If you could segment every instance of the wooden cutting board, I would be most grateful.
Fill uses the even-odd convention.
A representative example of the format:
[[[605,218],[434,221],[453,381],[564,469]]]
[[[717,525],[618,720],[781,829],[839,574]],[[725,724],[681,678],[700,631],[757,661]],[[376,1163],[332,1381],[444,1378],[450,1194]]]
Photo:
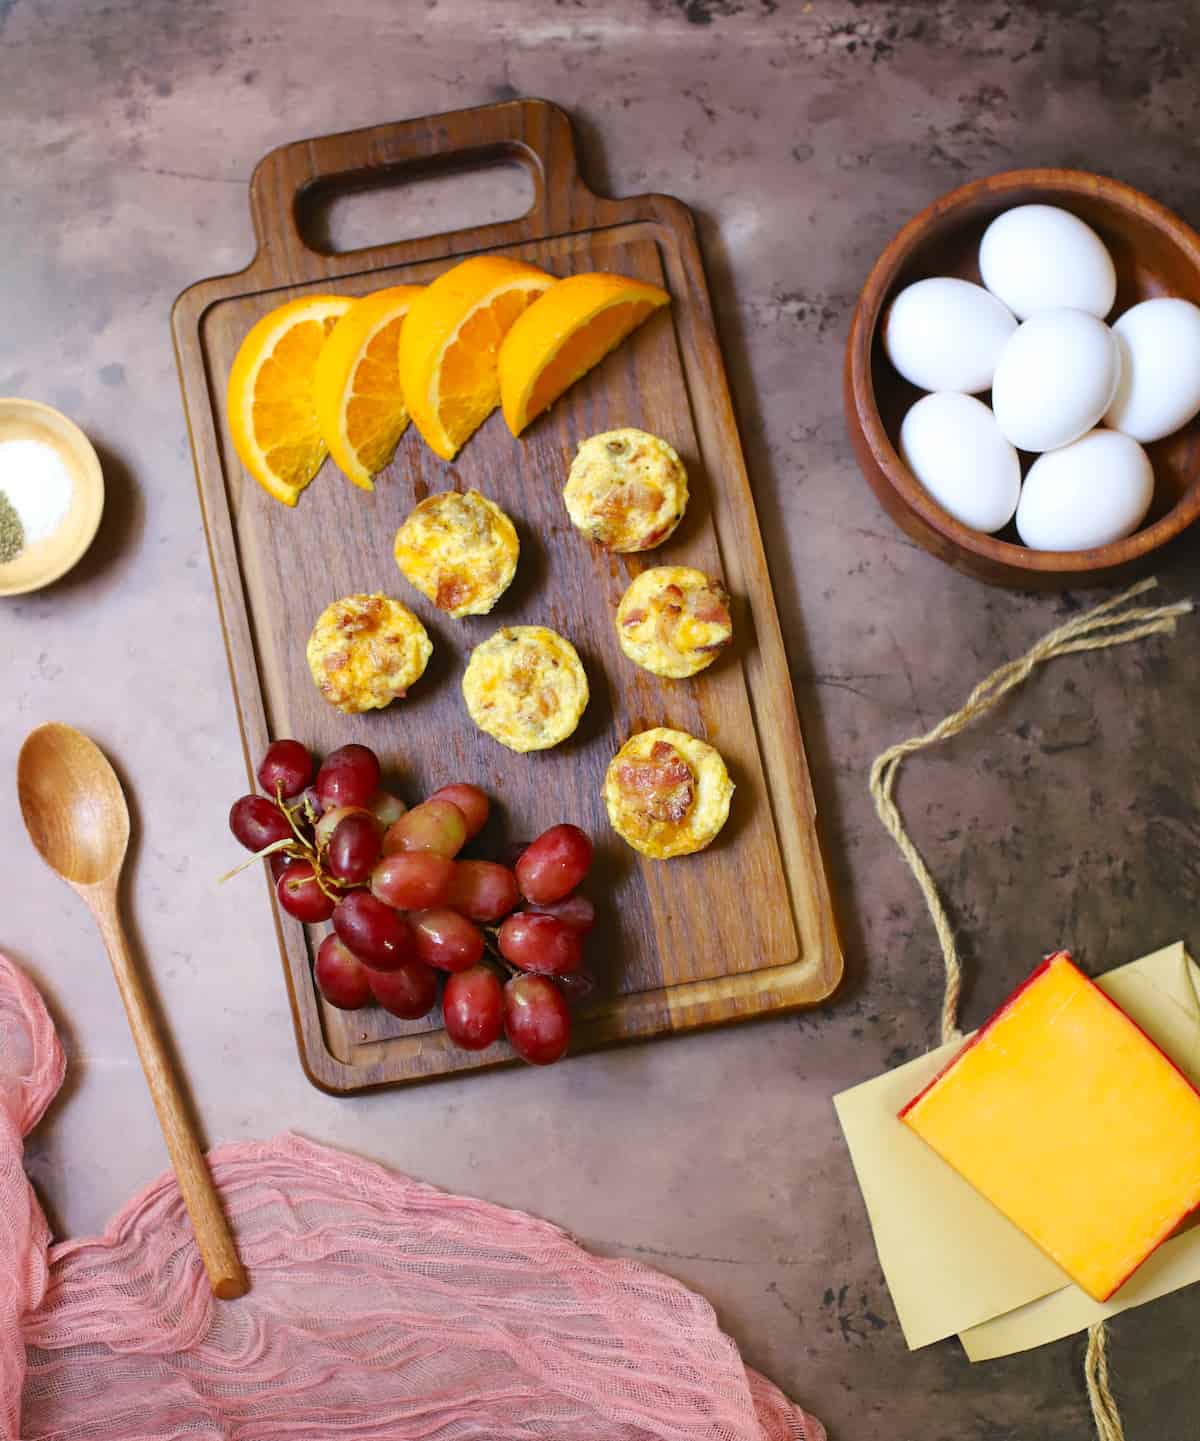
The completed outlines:
[[[597,987],[577,1008],[572,1051],[814,1005],[835,990],[843,964],[814,823],[814,803],[778,620],[690,214],[680,202],[657,194],[613,201],[593,194],[580,180],[568,118],[547,102],[524,100],[293,143],[264,157],[249,185],[258,252],[246,271],[191,286],[174,305],[173,330],[202,507],[249,770],[274,736],[297,736],[321,754],[352,740],[372,746],[408,803],[458,779],[481,783],[500,803],[483,837],[493,851],[564,819],[583,826],[598,842],[590,889],[602,917],[586,948]],[[449,466],[431,453],[411,427],[372,496],[356,490],[329,461],[292,511],[268,498],[241,467],[229,438],[225,385],[238,344],[260,315],[305,292],[359,295],[391,284],[428,282],[454,260],[483,251],[517,256],[559,275],[601,268],[667,286],[673,301],[515,441],[497,411]],[[607,763],[629,734],[665,723],[716,744],[738,785],[728,825],[708,852],[664,862],[641,859],[608,828],[600,789]],[[312,984],[311,955],[320,938],[276,908],[276,921],[303,1066],[315,1085],[339,1093],[511,1062],[506,1044],[472,1056],[447,1041],[438,1016],[405,1023],[376,1008],[346,1014],[324,1004]],[[301,236],[298,204],[323,191],[395,181],[398,210],[405,179],[439,170],[467,171],[516,162],[528,169],[536,196],[520,219],[346,253],[321,254]],[[468,651],[502,624],[545,623],[573,640],[587,668],[593,696],[576,736],[550,752],[516,756],[473,727],[458,688]],[[680,530],[650,558],[613,557],[590,545],[569,524],[560,494],[576,444],[592,433],[633,425],[667,438],[685,459],[692,500]],[[415,502],[429,492],[474,486],[514,518],[523,548],[516,580],[491,616],[456,622],[437,612],[400,577],[392,558],[393,534]],[[305,641],[320,610],[340,595],[377,589],[399,597],[422,617],[435,644],[432,663],[406,700],[365,716],[346,717],[326,706],[306,670]],[[612,616],[629,579],[648,564],[686,563],[723,577],[734,598],[735,646],[692,681],[659,680],[629,663],[617,646]],[[220,824],[229,797],[213,797],[212,825]]]

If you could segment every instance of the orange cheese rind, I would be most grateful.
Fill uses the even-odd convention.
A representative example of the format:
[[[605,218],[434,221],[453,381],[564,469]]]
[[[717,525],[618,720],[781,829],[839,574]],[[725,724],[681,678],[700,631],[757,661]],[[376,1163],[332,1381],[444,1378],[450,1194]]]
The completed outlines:
[[[1093,1299],[1106,1302],[1200,1204],[1200,1091],[1138,1025],[1074,965],[1066,952],[1051,955],[901,1112],[899,1118],[1048,1255]]]

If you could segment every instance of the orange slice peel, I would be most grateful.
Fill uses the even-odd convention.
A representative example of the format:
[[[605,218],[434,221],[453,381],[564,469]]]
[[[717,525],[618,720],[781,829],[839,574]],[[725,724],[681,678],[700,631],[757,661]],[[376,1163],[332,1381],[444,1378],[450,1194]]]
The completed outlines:
[[[335,324],[353,303],[349,298],[332,295],[310,295],[276,308],[260,319],[244,338],[231,369],[227,390],[227,411],[233,446],[246,469],[271,497],[291,507],[318,471],[328,452],[315,414],[313,376],[318,355]]]
[[[355,301],[336,323],[317,359],[314,372],[314,401],[319,430],[335,463],[354,484],[367,492],[375,489],[372,477],[389,463],[409,420],[398,375],[399,338],[408,313],[423,287],[403,285],[380,290]]]
[[[399,372],[404,399],[415,426],[433,451],[449,461],[501,401],[497,362],[502,343],[516,319],[554,284],[554,277],[522,262],[496,256],[477,256],[460,263],[436,278],[412,303],[399,336]]]
[[[517,318],[501,346],[498,365],[502,410],[512,434],[520,435],[528,425],[656,311],[669,304],[669,293],[659,287],[618,275],[598,272],[577,275],[557,282]]]

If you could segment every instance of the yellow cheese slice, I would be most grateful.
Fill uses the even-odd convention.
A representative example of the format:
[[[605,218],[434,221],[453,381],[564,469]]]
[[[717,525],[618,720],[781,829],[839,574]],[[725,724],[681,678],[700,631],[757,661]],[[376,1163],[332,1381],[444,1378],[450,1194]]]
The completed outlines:
[[[1051,1257],[1095,1300],[1106,1300],[1200,1203],[1200,1092],[1113,1002],[1060,952],[1043,964],[938,1076],[900,1114],[905,1123]]]

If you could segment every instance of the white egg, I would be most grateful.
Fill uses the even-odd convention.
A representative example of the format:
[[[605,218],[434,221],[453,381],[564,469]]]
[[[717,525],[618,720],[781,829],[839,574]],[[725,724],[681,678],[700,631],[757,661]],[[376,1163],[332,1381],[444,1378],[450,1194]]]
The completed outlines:
[[[982,392],[990,388],[999,353],[1017,326],[1017,320],[992,293],[968,281],[949,277],[937,277],[918,281],[902,290],[889,309],[884,323],[883,346],[892,365],[909,383],[928,391]]]
[[[1097,424],[1111,403],[1120,378],[1120,352],[1110,329],[1101,320],[1082,310],[1060,309],[1040,312],[1021,324],[1001,352],[992,386],[992,406],[1001,431],[1019,449],[1036,452],[1051,450],[1071,443]]]
[[[1021,320],[1044,310],[1064,307],[1081,309],[1103,319],[1113,307],[1116,293],[1116,277],[1112,259],[1097,233],[1072,213],[1053,206],[1036,204],[1017,207],[998,216],[985,230],[978,255],[983,284]]]
[[[1150,460],[1134,439],[1113,430],[1095,430],[1065,447],[1040,456],[1027,473],[1016,514],[1016,526],[1023,542],[1032,549],[1070,551],[1093,549],[1128,536],[1142,523],[1152,498],[1154,481]]]
[[[954,518],[973,529],[987,533],[1002,529],[1014,515],[1020,492],[1020,465],[1017,453],[1001,433],[989,408],[974,397],[952,392],[939,392],[922,397],[907,411],[900,429],[900,451],[903,459],[925,490]]]
[[[1122,373],[1115,397],[1104,417],[1106,424],[1144,443],[1159,440],[1186,425],[1200,410],[1200,308],[1184,299],[1163,297],[1143,301],[1122,314],[1112,327],[1122,356]]]

